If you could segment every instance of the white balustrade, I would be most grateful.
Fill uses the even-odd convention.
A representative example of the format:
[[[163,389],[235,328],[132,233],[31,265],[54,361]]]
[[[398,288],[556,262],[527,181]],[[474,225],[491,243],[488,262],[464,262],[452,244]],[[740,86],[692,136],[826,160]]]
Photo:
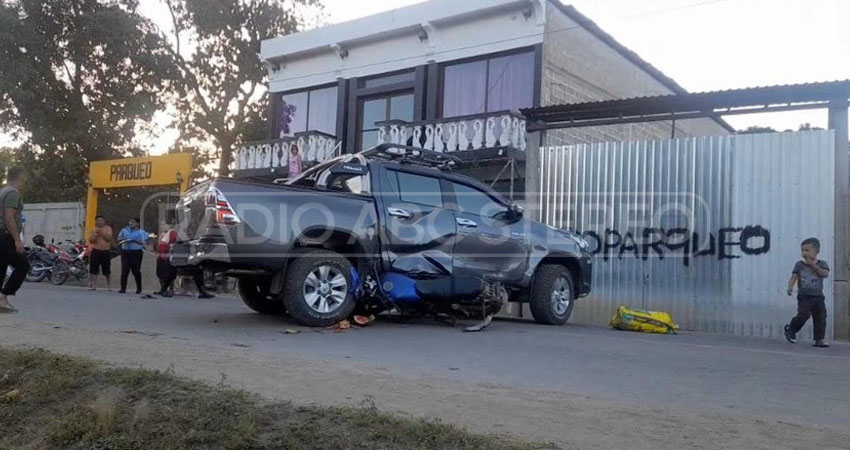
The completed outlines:
[[[487,148],[491,148],[496,147],[497,143],[498,143],[496,135],[496,117],[488,117],[486,120],[486,136],[485,145]]]
[[[414,147],[418,147],[422,146],[422,142],[421,140],[423,131],[423,127],[420,125],[416,125],[413,129],[413,140],[412,144]]]
[[[435,128],[433,124],[427,124],[425,128],[425,134],[426,138],[424,146],[424,149],[429,150],[434,150],[434,139],[435,141],[434,134]]]
[[[472,148],[476,150],[483,148],[484,140],[484,121],[481,119],[476,119],[472,121],[473,125],[473,129]]]
[[[459,133],[458,144],[458,151],[464,151],[469,149],[469,145],[470,143],[468,135],[469,126],[467,121],[459,121],[458,128]]]
[[[238,147],[234,152],[234,170],[276,168],[283,168],[288,166],[291,149],[296,146],[304,162],[317,163],[334,156],[338,142],[335,137],[316,132],[308,132],[295,137],[286,137],[266,142],[247,143]]]
[[[446,143],[446,151],[450,152],[457,151],[459,140],[459,128],[457,123],[448,123],[448,137]]]
[[[510,115],[505,115],[500,118],[501,129],[501,133],[499,138],[499,142],[500,146],[508,146],[510,142],[511,130],[512,119]]]
[[[521,120],[519,126],[519,140],[517,148],[521,151],[526,151],[527,147],[527,139],[526,124],[527,124],[526,120]]]
[[[444,129],[444,125],[441,123],[437,123],[434,129],[434,151],[439,152],[445,152],[445,144],[443,139]]]

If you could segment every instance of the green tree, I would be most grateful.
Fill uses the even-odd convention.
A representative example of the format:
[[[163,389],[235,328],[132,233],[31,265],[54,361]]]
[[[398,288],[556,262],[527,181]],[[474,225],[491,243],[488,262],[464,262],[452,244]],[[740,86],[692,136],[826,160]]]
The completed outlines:
[[[134,141],[137,130],[143,127],[164,104],[163,93],[178,76],[174,61],[153,24],[137,12],[138,0],[3,0],[0,6],[0,128],[27,139],[20,162],[28,167],[40,186],[27,201],[77,200],[83,198],[88,161],[138,154],[142,151]]]
[[[740,130],[736,133],[741,134],[749,134],[770,133],[774,133],[779,131],[771,127],[755,126],[751,126],[743,130]]]
[[[310,11],[321,8],[316,0],[161,0],[171,13],[172,25],[168,38],[171,54],[178,62],[181,74],[182,89],[177,97],[178,120],[182,143],[203,142],[214,144],[219,158],[218,175],[228,175],[234,147],[238,142],[265,138],[267,101],[264,87],[268,72],[260,60],[260,44],[261,40],[298,31],[310,17]]]
[[[210,151],[205,149],[200,146],[184,146],[176,147],[169,149],[168,153],[190,153],[193,157],[193,169],[190,175],[190,184],[192,184],[212,178],[215,160]]]

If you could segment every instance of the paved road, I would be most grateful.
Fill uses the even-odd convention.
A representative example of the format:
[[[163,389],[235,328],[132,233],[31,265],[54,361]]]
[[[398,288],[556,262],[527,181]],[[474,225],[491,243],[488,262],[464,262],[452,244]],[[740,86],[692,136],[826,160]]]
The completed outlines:
[[[18,303],[21,310],[15,320],[126,334],[138,333],[193,344],[226,348],[244,348],[244,352],[319,362],[347,361],[404,377],[434,377],[462,383],[553,391],[652,407],[701,413],[738,414],[754,418],[833,427],[850,427],[850,344],[835,344],[828,350],[814,349],[804,342],[793,346],[782,341],[716,336],[694,333],[671,336],[642,335],[584,326],[547,327],[525,322],[497,321],[484,333],[472,334],[427,321],[411,324],[380,322],[371,327],[340,333],[312,330],[295,325],[286,318],[263,317],[248,310],[239,300],[229,297],[208,301],[186,298],[145,300],[135,296],[100,291],[92,293],[81,288],[26,284]],[[285,329],[299,329],[299,335],[282,334]]]

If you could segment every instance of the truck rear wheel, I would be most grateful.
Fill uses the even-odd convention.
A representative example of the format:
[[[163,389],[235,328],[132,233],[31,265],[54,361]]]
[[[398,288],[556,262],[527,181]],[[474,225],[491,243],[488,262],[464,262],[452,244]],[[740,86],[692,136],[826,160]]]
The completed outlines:
[[[271,281],[265,279],[249,278],[245,277],[238,281],[238,291],[241,298],[246,305],[253,310],[261,314],[272,315],[277,315],[285,313],[284,305],[279,296],[272,295],[270,292]]]
[[[322,249],[311,249],[305,251],[296,259],[290,263],[284,282],[283,301],[287,311],[297,322],[307,326],[330,326],[348,317],[356,306],[352,288],[353,282],[351,272],[352,265],[347,259],[335,252]]]
[[[534,277],[530,302],[530,307],[533,317],[538,323],[548,325],[562,325],[566,323],[571,315],[575,301],[575,293],[574,284],[571,274],[567,268],[561,265],[553,264],[545,264],[540,267]]]

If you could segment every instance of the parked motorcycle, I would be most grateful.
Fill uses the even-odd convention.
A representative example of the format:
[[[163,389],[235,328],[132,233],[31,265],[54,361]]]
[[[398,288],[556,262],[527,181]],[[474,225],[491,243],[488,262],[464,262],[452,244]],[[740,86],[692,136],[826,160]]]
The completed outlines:
[[[25,248],[27,258],[29,265],[29,269],[26,277],[26,281],[31,282],[40,282],[50,276],[52,268],[57,258],[53,253],[51,253],[45,245],[44,238],[42,235],[37,235],[32,238],[34,246]]]
[[[88,253],[84,244],[66,241],[72,245],[67,250],[53,245],[48,246],[51,252],[58,256],[51,269],[51,283],[55,285],[62,285],[69,279],[73,277],[82,282],[88,278],[89,272]]]

